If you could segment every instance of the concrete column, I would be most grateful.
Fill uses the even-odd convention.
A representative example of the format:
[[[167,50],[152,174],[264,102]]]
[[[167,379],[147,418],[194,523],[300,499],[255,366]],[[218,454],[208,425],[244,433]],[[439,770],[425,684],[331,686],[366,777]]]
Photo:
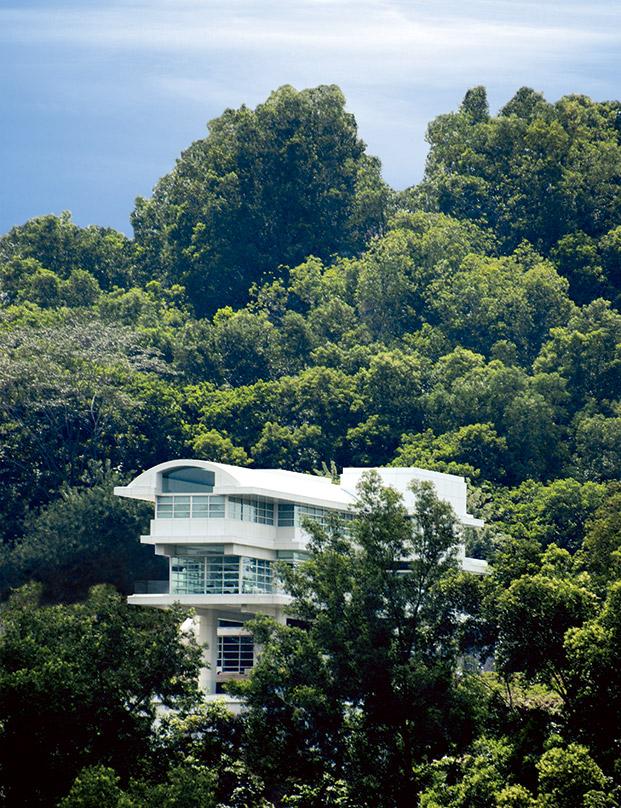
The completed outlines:
[[[217,613],[211,609],[205,611],[201,611],[197,614],[198,622],[198,640],[201,645],[206,645],[203,652],[205,667],[201,668],[199,679],[199,684],[206,694],[212,694],[216,692],[216,665],[218,649],[218,643],[217,632],[218,620]]]

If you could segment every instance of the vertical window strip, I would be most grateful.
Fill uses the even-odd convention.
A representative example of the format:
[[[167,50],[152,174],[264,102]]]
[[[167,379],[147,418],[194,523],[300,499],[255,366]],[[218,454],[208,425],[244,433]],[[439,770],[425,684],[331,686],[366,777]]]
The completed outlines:
[[[295,527],[295,505],[292,503],[280,503],[278,506],[278,527]]]

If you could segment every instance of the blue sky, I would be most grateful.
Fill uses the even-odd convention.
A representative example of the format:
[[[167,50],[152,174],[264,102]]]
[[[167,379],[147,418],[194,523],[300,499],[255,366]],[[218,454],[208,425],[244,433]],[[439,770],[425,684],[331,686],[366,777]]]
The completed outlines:
[[[157,179],[169,170],[182,149],[206,133],[206,122],[227,107],[261,102],[271,90],[287,82],[299,88],[337,82],[343,89],[370,151],[382,159],[386,179],[395,187],[406,187],[421,178],[426,150],[424,130],[431,117],[456,108],[468,86],[486,84],[492,109],[497,109],[522,85],[532,86],[553,100],[568,92],[583,92],[599,100],[621,97],[621,4],[608,0],[562,2],[497,0],[215,0],[0,0],[0,88],[3,96],[0,124],[0,233],[34,215],[71,210],[77,223],[110,225],[130,233],[129,216],[136,195],[148,195]]]

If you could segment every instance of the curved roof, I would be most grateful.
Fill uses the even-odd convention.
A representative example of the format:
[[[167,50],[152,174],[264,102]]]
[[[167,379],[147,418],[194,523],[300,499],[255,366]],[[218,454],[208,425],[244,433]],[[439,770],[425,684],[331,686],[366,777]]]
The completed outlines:
[[[154,501],[157,494],[161,492],[161,476],[163,472],[177,468],[194,467],[212,471],[217,474],[214,494],[250,494],[269,497],[282,500],[288,500],[345,509],[355,501],[355,496],[341,487],[332,483],[328,478],[278,469],[253,469],[208,461],[193,459],[180,459],[159,464],[142,473],[126,486],[119,486],[114,489],[116,494],[125,497],[150,501]]]
[[[439,497],[449,502],[462,524],[477,527],[484,523],[467,512],[467,488],[463,477],[422,469],[401,467],[371,468],[344,468],[340,485],[333,484],[329,478],[279,469],[258,469],[236,466],[198,459],[178,459],[159,464],[143,472],[128,485],[116,487],[113,491],[120,496],[154,502],[158,494],[162,493],[161,475],[166,471],[186,467],[201,468],[215,473],[214,494],[263,496],[268,498],[342,510],[347,509],[356,502],[356,486],[365,472],[373,470],[379,473],[384,485],[394,487],[403,496],[406,507],[412,513],[416,497],[410,487],[411,482],[425,480],[432,482]]]

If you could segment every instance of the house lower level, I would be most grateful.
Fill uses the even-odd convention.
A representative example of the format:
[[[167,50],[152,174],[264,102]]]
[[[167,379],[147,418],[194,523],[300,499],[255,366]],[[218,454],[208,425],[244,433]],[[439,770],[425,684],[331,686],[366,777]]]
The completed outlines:
[[[283,623],[293,619],[287,611],[292,599],[278,585],[274,562],[299,563],[307,558],[307,536],[303,526],[308,518],[324,524],[335,514],[343,520],[344,530],[352,517],[357,485],[367,468],[344,468],[339,485],[324,477],[281,470],[244,468],[202,460],[174,460],[148,469],[126,486],[114,488],[117,495],[154,503],[154,513],[149,532],[141,541],[154,546],[155,553],[168,558],[170,571],[167,591],[129,596],[129,604],[166,608],[176,602],[193,608],[195,615],[194,624],[198,639],[205,649],[205,665],[201,674],[201,685],[207,694],[219,694],[228,681],[246,676],[257,659],[252,637],[244,625],[257,614],[266,614]],[[412,513],[416,499],[409,487],[413,481],[431,481],[439,497],[449,502],[462,526],[479,527],[484,523],[467,513],[466,484],[462,477],[414,468],[376,468],[384,484],[401,492],[407,509]],[[466,557],[462,546],[460,556],[463,569],[479,574],[485,573],[486,562]]]

